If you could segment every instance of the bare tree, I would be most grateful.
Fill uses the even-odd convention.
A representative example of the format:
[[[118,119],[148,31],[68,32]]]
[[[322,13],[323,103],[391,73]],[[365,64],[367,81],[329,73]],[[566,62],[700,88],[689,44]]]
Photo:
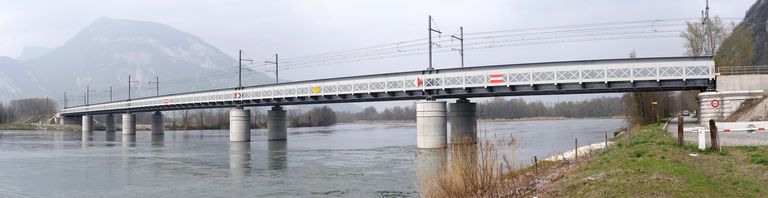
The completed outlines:
[[[723,41],[728,37],[729,33],[728,28],[723,24],[721,19],[719,16],[715,16],[713,20],[702,18],[703,22],[687,22],[687,28],[679,35],[685,39],[686,55],[692,56],[711,55],[716,55],[718,49]]]

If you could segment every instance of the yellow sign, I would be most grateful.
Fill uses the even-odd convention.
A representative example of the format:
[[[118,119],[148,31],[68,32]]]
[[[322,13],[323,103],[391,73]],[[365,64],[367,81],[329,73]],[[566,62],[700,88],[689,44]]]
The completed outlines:
[[[654,101],[650,104],[655,105],[659,104],[657,103],[659,102]]]
[[[318,87],[317,85],[313,87],[313,93],[315,94],[319,94],[321,90],[319,86]]]

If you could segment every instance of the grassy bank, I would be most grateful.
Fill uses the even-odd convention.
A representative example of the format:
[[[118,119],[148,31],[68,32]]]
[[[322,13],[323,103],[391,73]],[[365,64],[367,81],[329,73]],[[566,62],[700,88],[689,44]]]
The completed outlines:
[[[534,165],[515,170],[505,170],[507,161],[498,155],[498,147],[484,141],[473,147],[451,147],[452,153],[474,153],[478,155],[470,158],[454,156],[450,163],[440,170],[439,174],[429,177],[421,177],[422,183],[421,193],[426,197],[612,197],[764,197],[768,189],[768,147],[725,147],[722,153],[709,150],[700,151],[693,145],[688,145],[683,148],[677,147],[675,137],[654,124],[633,129],[631,144],[627,144],[626,132],[613,139],[614,143],[606,149],[596,150],[585,156],[580,156],[578,160],[544,161]]]
[[[648,125],[634,130],[631,144],[627,145],[625,135],[618,136],[616,144],[584,161],[578,163],[564,172],[562,176],[541,189],[542,196],[603,197],[609,196],[672,197],[762,197],[768,190],[768,147],[725,147],[724,152],[700,151],[690,144],[683,148],[678,148],[674,137],[655,125]]]

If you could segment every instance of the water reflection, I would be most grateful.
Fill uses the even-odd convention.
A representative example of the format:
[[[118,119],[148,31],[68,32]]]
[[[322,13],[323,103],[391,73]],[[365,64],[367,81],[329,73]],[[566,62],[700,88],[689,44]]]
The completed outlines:
[[[89,146],[89,142],[93,141],[93,132],[82,132],[81,134],[82,148],[87,148]]]
[[[243,184],[246,177],[250,175],[251,169],[250,163],[251,159],[250,149],[250,142],[229,142],[229,165],[230,175],[235,183],[239,184]]]
[[[106,132],[106,141],[109,142],[115,142],[116,140],[116,132]]]
[[[136,145],[136,135],[122,135],[122,142],[123,147],[135,147]]]
[[[433,181],[445,167],[447,160],[447,149],[417,149],[415,158],[416,168],[416,175],[422,185],[428,184],[428,181]]]
[[[151,146],[154,147],[163,147],[164,145],[164,135],[162,134],[158,135],[151,135]]]
[[[53,135],[53,139],[54,149],[56,150],[60,150],[64,148],[63,143],[64,145],[64,133],[62,132],[54,132]]]
[[[277,170],[281,171],[286,169],[287,149],[287,141],[268,141],[268,168],[271,170]]]

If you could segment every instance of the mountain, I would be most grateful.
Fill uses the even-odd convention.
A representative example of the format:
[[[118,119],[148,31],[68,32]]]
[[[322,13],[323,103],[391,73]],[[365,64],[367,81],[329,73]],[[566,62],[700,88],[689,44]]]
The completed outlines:
[[[100,102],[108,100],[109,86],[113,87],[115,99],[127,99],[128,78],[131,74],[132,88],[132,98],[155,95],[154,84],[149,83],[159,77],[161,94],[220,88],[231,88],[237,85],[236,60],[199,38],[166,25],[151,22],[116,19],[102,17],[87,26],[61,46],[39,56],[21,61],[40,81],[40,86],[47,90],[46,95],[60,98],[66,90],[72,95],[85,95],[86,87],[92,89],[91,102]],[[253,84],[272,82],[271,78],[261,73],[251,72],[244,76],[244,83]]]
[[[24,48],[21,55],[15,59],[20,60],[27,60],[39,57],[46,54],[52,50],[54,48],[38,47],[33,46],[29,46]]]
[[[748,11],[741,25],[747,25],[752,26],[752,30],[754,31],[754,45],[756,52],[754,58],[753,65],[768,65],[768,0],[758,0]]]
[[[26,65],[12,58],[1,56],[0,59],[0,101],[6,101],[15,98],[26,97],[28,93],[39,92],[41,91],[36,77],[32,73],[28,71]]]
[[[155,84],[148,83],[159,78],[161,94],[175,93],[222,88],[232,88],[237,86],[237,60],[224,53],[212,45],[193,35],[159,23],[129,20],[113,19],[102,17],[87,26],[59,47],[52,48],[36,47],[26,47],[18,58],[0,57],[0,102],[14,99],[32,97],[46,97],[55,98],[61,105],[66,91],[69,106],[82,105],[88,87],[90,103],[107,102],[109,98],[108,90],[112,87],[114,101],[127,99],[128,77],[131,74],[131,98],[155,96]],[[271,77],[262,73],[243,69],[243,86],[270,83],[274,81]],[[358,111],[361,107],[351,104],[334,104],[329,107],[347,110]]]

